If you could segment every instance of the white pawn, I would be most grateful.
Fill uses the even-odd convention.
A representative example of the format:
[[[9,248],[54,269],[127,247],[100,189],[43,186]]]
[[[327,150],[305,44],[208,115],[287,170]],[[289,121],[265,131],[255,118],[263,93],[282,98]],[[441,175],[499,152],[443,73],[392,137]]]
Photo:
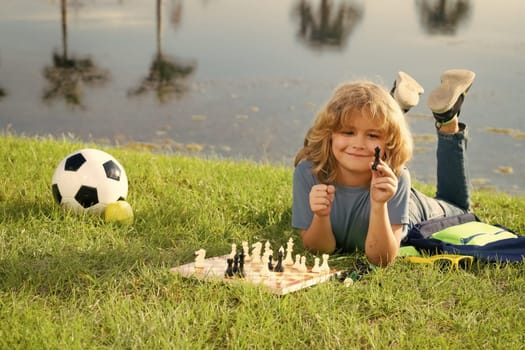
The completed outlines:
[[[261,262],[261,254],[262,244],[261,242],[257,242],[253,244],[252,245],[252,252],[251,256],[252,262],[253,263],[257,264]]]
[[[202,249],[197,250],[199,251],[195,251],[195,255],[196,255],[194,266],[197,268],[203,268],[205,265],[205,258],[206,250]]]
[[[320,272],[323,273],[328,273],[330,272],[330,268],[328,264],[329,255],[327,254],[322,254],[322,257],[323,261],[320,267]]]
[[[317,256],[314,260],[314,266],[313,266],[311,271],[315,273],[320,273],[321,271],[320,267],[319,263],[320,265],[320,260]]]
[[[306,260],[306,256],[302,256],[300,262],[301,260],[298,270],[301,272],[307,272]]]
[[[301,260],[301,256],[300,254],[296,254],[295,258],[295,262],[292,267],[293,268],[299,270],[301,265],[300,258]]]
[[[263,264],[263,265],[260,271],[260,275],[265,277],[270,275],[270,270],[268,268],[268,264]]]
[[[265,251],[262,256],[261,261],[262,263],[262,267],[260,272],[261,276],[268,276],[270,273],[270,271],[268,267],[269,257],[270,256],[268,251]]]

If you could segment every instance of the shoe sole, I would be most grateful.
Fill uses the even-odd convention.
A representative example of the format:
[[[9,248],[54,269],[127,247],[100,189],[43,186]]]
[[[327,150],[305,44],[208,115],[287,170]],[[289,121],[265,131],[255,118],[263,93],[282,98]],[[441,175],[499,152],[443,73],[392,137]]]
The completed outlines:
[[[396,88],[394,93],[394,97],[398,103],[403,109],[407,109],[411,108],[415,106],[419,103],[419,96],[424,93],[424,89],[417,81],[407,74],[401,71],[400,71],[397,78],[396,83]]]
[[[458,99],[460,95],[467,93],[470,88],[475,77],[475,73],[467,70],[455,69],[457,70],[449,70],[444,72],[441,76],[441,85],[430,93],[427,102],[429,108],[435,113],[443,113],[450,110]]]

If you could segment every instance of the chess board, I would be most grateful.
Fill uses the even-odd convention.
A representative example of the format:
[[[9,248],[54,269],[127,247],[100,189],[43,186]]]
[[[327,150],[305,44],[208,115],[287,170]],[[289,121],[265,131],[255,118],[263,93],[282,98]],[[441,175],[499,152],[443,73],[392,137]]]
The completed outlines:
[[[261,271],[263,266],[262,263],[256,263],[246,262],[244,266],[244,278],[238,277],[225,277],[225,272],[227,268],[227,259],[230,255],[225,255],[205,259],[203,267],[196,268],[194,262],[171,268],[170,271],[185,277],[191,277],[203,280],[209,280],[222,281],[226,283],[249,283],[262,286],[268,289],[272,293],[280,295],[284,295],[296,291],[330,280],[339,271],[332,269],[327,273],[319,273],[311,272],[311,267],[308,267],[306,272],[299,271],[291,266],[284,266],[284,272],[270,272],[268,276],[262,276]]]

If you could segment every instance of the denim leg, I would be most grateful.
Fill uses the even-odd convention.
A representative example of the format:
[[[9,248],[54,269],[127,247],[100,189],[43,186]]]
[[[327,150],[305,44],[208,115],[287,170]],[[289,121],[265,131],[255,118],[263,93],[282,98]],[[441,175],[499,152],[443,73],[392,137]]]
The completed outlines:
[[[460,122],[460,132],[453,134],[443,134],[438,132],[437,161],[437,188],[436,199],[440,200],[441,204],[453,204],[451,208],[444,208],[448,215],[455,215],[457,209],[452,207],[459,207],[460,211],[468,211],[470,208],[470,185],[467,167],[466,153],[467,145],[467,131],[465,125]]]

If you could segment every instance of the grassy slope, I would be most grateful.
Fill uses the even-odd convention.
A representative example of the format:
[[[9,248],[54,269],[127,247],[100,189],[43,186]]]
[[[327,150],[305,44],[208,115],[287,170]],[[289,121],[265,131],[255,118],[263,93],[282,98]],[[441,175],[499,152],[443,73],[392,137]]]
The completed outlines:
[[[227,253],[231,243],[263,241],[270,240],[276,248],[293,236],[296,251],[303,249],[290,227],[291,169],[245,162],[214,161],[177,156],[154,155],[150,153],[118,148],[108,150],[125,166],[130,182],[129,202],[135,210],[136,222],[128,227],[105,224],[100,218],[65,214],[53,201],[49,182],[57,164],[68,153],[90,145],[47,139],[24,139],[5,135],[0,137],[0,328],[0,348],[135,348],[304,348],[308,346],[334,348],[438,348],[520,348],[525,341],[522,331],[525,327],[525,274],[523,266],[476,266],[472,272],[444,273],[431,267],[411,265],[403,261],[365,276],[349,289],[338,283],[328,283],[282,297],[276,297],[252,286],[229,286],[183,279],[168,272],[169,267],[192,260],[195,249],[206,248],[209,256]],[[475,212],[484,220],[503,224],[525,233],[524,199],[495,192],[478,193],[474,197]],[[341,257],[330,265],[347,269],[357,257]],[[418,185],[424,192],[433,193],[432,185]]]

